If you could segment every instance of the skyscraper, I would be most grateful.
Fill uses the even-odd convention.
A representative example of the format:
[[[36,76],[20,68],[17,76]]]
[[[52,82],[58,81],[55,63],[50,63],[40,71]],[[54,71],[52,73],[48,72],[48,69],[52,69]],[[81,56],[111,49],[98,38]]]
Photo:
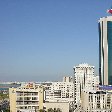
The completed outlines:
[[[112,16],[110,16],[106,17],[100,18],[99,23],[99,68],[100,84],[103,85],[112,85]]]

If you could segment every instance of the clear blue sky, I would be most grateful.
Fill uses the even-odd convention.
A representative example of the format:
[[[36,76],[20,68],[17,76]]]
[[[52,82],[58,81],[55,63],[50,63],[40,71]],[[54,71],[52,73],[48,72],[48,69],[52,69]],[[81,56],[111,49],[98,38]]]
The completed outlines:
[[[55,80],[59,80],[65,75],[73,75],[73,66],[82,63],[87,63],[95,66],[96,73],[98,73],[98,20],[100,17],[107,16],[106,10],[112,6],[112,0],[0,0],[0,81],[40,81]]]

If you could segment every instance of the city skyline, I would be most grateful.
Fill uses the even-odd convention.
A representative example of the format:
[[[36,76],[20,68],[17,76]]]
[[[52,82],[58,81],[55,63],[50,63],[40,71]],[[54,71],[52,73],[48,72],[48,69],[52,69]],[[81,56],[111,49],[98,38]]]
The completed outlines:
[[[82,63],[88,63],[95,66],[96,74],[98,75],[98,45],[98,21],[101,16],[108,16],[105,10],[109,9],[112,4],[110,0],[108,1],[105,0],[101,1],[94,0],[94,1],[85,0],[87,1],[70,1],[70,2],[62,0],[63,1],[48,0],[50,1],[29,1],[31,0],[23,1],[9,1],[0,1],[1,16],[0,21],[0,55],[0,71],[1,81],[37,81],[56,80],[65,75],[73,75],[73,66]]]

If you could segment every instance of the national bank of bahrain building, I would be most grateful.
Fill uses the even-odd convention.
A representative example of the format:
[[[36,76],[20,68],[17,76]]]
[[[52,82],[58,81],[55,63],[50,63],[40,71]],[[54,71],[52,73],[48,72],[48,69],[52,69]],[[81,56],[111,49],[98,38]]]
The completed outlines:
[[[99,23],[99,68],[100,84],[103,85],[112,85],[112,16],[110,16],[106,17],[100,18]]]

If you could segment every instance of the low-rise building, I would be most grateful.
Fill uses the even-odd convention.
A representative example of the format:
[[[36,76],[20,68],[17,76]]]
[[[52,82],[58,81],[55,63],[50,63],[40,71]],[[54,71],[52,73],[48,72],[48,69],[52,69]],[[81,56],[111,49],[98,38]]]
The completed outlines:
[[[69,107],[71,107],[68,109],[72,109],[74,104],[74,85],[72,79],[72,77],[64,77],[62,82],[50,82],[46,83],[48,82],[43,83],[43,85],[45,88],[45,94],[44,96],[45,102],[50,102],[48,103],[52,102],[50,103],[54,102],[57,103],[61,102],[64,103],[68,102],[69,103]]]
[[[82,110],[85,112],[112,112],[112,91],[102,90],[94,91],[96,90],[83,90],[81,96],[81,102],[82,100],[81,104]]]
[[[69,112],[69,102],[45,102],[44,105],[45,110],[48,111],[48,109],[59,110],[57,109],[61,110],[58,112]]]
[[[43,87],[41,86],[37,86],[33,83],[27,83],[29,84],[25,84],[19,87],[15,88],[9,88],[9,92],[10,106],[10,112],[35,112],[41,109],[43,109],[43,93],[44,95]]]
[[[52,83],[50,86],[49,84],[49,88],[45,90],[45,100],[48,101],[66,101],[71,102],[69,101],[74,101],[74,86],[73,82],[52,82]]]

